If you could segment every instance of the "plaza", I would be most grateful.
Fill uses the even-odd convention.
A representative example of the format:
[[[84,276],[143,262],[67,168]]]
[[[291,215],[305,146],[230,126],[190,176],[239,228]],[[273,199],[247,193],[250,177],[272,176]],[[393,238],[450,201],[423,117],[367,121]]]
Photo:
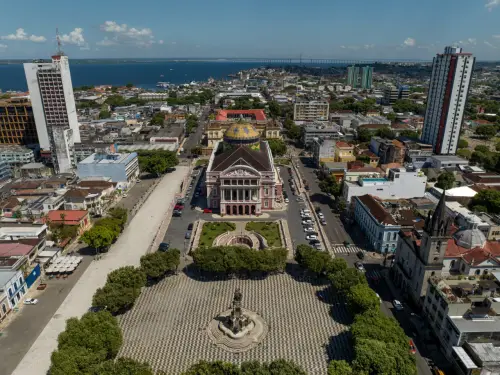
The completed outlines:
[[[272,276],[259,280],[202,280],[180,273],[143,290],[134,307],[118,319],[123,331],[124,341],[118,356],[148,362],[155,371],[162,370],[169,374],[178,374],[186,370],[191,365],[201,360],[219,360],[237,363],[250,360],[269,361],[282,358],[294,361],[312,375],[326,374],[328,361],[334,359],[350,359],[352,355],[347,328],[351,318],[342,299],[330,292],[326,285],[316,285],[305,279],[300,279],[287,273]],[[242,306],[259,314],[268,324],[268,333],[257,347],[241,353],[226,351],[212,342],[207,331],[210,321],[221,312],[229,309],[235,288],[240,288],[243,296]]]

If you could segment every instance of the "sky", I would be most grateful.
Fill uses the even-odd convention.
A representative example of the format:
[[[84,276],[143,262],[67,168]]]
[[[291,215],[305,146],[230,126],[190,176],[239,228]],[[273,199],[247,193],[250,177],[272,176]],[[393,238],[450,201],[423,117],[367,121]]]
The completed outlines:
[[[46,58],[57,50],[56,28],[58,28],[63,51],[71,58],[116,58],[239,57],[327,58],[360,58],[429,59],[448,45],[462,46],[465,52],[472,52],[480,60],[500,60],[500,0],[297,0],[176,0],[87,0],[80,2],[57,0],[23,0],[22,9],[10,8],[0,22],[0,59],[30,58]]]

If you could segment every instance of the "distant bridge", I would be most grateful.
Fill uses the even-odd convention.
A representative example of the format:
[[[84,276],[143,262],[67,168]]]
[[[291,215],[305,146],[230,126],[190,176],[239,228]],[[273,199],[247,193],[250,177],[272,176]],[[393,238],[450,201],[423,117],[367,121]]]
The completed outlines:
[[[333,59],[311,58],[210,58],[192,59],[186,58],[188,59],[172,59],[175,61],[194,61],[217,62],[239,62],[258,63],[281,64],[292,64],[294,65],[309,64],[348,65],[373,64],[394,64],[398,63],[409,64],[416,64],[431,63],[431,60],[392,59]]]

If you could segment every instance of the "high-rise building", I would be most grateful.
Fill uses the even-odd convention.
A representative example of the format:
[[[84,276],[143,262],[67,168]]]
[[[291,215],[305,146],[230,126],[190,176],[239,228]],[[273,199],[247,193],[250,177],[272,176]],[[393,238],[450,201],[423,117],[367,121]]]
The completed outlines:
[[[72,168],[72,152],[74,143],[80,143],[80,135],[69,65],[68,57],[62,54],[53,55],[51,62],[36,61],[24,64],[24,68],[32,104],[41,151],[50,150],[52,160],[56,173],[62,173],[69,172]]]
[[[369,66],[362,67],[362,69],[361,88],[365,90],[370,90],[372,87],[372,83],[373,67]]]
[[[35,120],[31,103],[27,97],[15,97],[7,100],[0,100],[0,144],[30,145],[34,145],[38,144],[37,129],[36,130]]]
[[[396,86],[392,85],[388,85],[384,87],[383,92],[384,97],[383,98],[383,102],[387,105],[391,105],[395,103],[399,98],[399,90]]]
[[[357,88],[358,84],[359,76],[359,67],[357,67],[353,65],[353,66],[348,67],[347,72],[347,85],[351,86],[353,88]]]
[[[297,100],[294,106],[294,121],[313,121],[320,120],[324,121],[328,120],[329,114],[329,102],[322,100],[313,101],[301,100]]]
[[[446,47],[443,54],[438,54],[433,60],[433,67],[430,82],[422,136],[424,143],[433,144],[435,154],[455,154],[457,148],[461,126],[475,60],[471,53],[463,53],[461,48],[453,47]]]

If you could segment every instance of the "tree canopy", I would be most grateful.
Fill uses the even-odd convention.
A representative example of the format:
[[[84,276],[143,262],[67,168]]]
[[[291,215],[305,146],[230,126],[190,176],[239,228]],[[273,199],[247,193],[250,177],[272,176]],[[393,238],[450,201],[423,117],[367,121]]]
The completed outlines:
[[[423,105],[417,104],[412,101],[408,99],[398,99],[400,100],[396,100],[394,104],[392,105],[394,112],[398,113],[409,112],[413,112],[419,114],[424,114],[425,112],[425,106]]]
[[[373,135],[371,131],[367,129],[362,127],[358,127],[357,132],[357,137],[358,141],[363,142],[369,142],[371,139]]]
[[[455,175],[451,172],[444,172],[439,175],[437,180],[436,187],[447,190],[453,188],[453,187],[455,183]]]
[[[215,273],[232,274],[242,274],[256,272],[265,273],[280,272],[284,270],[286,264],[287,250],[282,248],[275,248],[256,251],[249,248],[237,246],[220,246],[216,247],[200,247],[194,252],[193,259],[195,265],[204,271]]]
[[[52,353],[50,371],[51,375],[77,375],[90,373],[91,369],[102,362],[115,358],[122,343],[122,333],[115,318],[108,311],[103,311],[96,313],[87,313],[83,315],[81,319],[75,318],[67,319],[66,328],[58,337],[58,347],[56,351]]]
[[[180,263],[180,250],[172,248],[165,252],[159,251],[147,254],[141,257],[140,262],[142,270],[143,270],[148,278],[156,280],[164,276],[167,272],[176,270]]]
[[[349,363],[344,360],[333,360],[329,363],[328,368],[328,375],[351,375],[353,374],[352,369]]]
[[[294,362],[280,359],[268,363],[262,363],[255,361],[244,362],[239,366],[233,363],[218,361],[211,362],[201,361],[195,364],[181,375],[306,375],[306,372]]]
[[[115,361],[111,360],[103,362],[96,366],[92,368],[88,375],[154,375],[150,367],[147,363],[142,363],[132,359],[126,358],[119,358]]]
[[[384,127],[382,128],[377,130],[375,134],[380,137],[387,139],[394,139],[395,137],[395,133],[388,127]]]
[[[376,294],[367,284],[361,283],[351,287],[347,293],[347,304],[350,310],[354,314],[358,314],[363,313],[370,310],[375,310],[379,308],[380,304],[379,298]]]
[[[137,150],[138,155],[139,163],[140,170],[146,172],[159,176],[167,172],[171,168],[175,167],[179,162],[177,155],[175,151],[161,150]]]
[[[116,237],[112,230],[104,226],[94,226],[89,230],[84,233],[81,238],[88,246],[97,250],[98,251],[102,251],[108,248],[112,244]]]
[[[271,150],[273,156],[276,157],[282,156],[286,154],[287,148],[285,142],[279,139],[268,139],[267,141]]]
[[[470,203],[470,207],[479,206],[486,208],[487,212],[490,213],[496,214],[500,213],[500,191],[489,189],[485,189],[487,190],[482,190],[473,197]]]
[[[475,134],[478,136],[485,138],[491,138],[495,136],[497,132],[497,128],[493,125],[479,125],[475,130]]]
[[[460,138],[458,142],[458,148],[467,148],[469,145],[468,141],[462,138]]]
[[[352,286],[360,284],[368,284],[364,273],[360,272],[356,269],[352,268],[347,268],[347,269],[329,274],[330,279],[334,288],[341,294],[347,294]]]

